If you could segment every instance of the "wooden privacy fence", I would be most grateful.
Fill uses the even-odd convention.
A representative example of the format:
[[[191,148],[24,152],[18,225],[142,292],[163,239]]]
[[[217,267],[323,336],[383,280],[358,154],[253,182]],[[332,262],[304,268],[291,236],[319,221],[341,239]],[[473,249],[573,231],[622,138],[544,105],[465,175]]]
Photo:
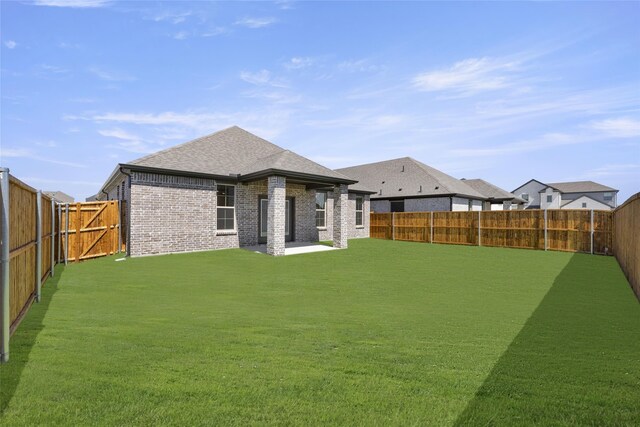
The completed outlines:
[[[523,210],[519,211],[410,212],[396,213],[372,213],[370,219],[370,237],[375,238],[434,243],[505,247],[592,253],[597,254],[612,254],[613,226],[613,213],[609,211],[567,210]]]
[[[33,302],[40,300],[41,288],[54,273],[56,264],[70,260],[79,261],[111,254],[124,250],[126,244],[121,225],[120,205],[119,201],[79,203],[68,205],[56,204],[53,199],[10,175],[8,169],[0,167],[0,247],[1,251],[0,276],[0,362],[7,362],[9,355],[9,340]]]
[[[640,193],[637,193],[616,209],[614,213],[615,225],[615,236],[613,244],[614,253],[619,263],[638,299],[640,299]]]

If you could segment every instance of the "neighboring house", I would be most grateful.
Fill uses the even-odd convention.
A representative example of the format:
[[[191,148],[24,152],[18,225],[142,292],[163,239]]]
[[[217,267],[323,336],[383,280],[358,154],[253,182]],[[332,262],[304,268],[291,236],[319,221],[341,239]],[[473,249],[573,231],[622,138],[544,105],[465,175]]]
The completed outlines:
[[[532,179],[514,190],[513,193],[524,200],[526,209],[583,209],[610,210],[617,208],[617,194],[619,190],[591,181],[584,181],[553,183],[545,183]]]
[[[60,203],[74,203],[75,201],[73,197],[61,191],[43,191],[43,193],[54,199],[55,202]]]
[[[521,199],[513,194],[482,179],[464,179],[463,177],[462,181],[482,195],[487,199],[484,203],[483,210],[515,210],[524,208],[524,200]]]
[[[101,200],[125,200],[127,209],[128,251],[132,256],[167,253],[230,248],[266,243],[268,254],[283,255],[286,241],[311,242],[332,239],[335,247],[347,248],[347,238],[369,237],[370,190],[356,184],[356,180],[275,145],[236,126],[149,155],[125,164],[118,164],[96,197]]]
[[[365,188],[375,191],[371,196],[371,210],[375,212],[451,211],[477,211],[482,210],[483,203],[487,198],[462,181],[409,157],[397,159],[339,169],[337,171],[358,181]]]

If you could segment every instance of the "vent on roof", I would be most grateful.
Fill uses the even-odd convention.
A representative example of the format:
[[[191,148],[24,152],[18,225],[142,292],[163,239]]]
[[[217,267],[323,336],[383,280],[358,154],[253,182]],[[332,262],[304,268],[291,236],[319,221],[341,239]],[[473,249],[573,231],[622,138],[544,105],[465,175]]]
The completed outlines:
[[[419,188],[418,192],[421,193],[422,193],[422,185],[420,185]]]
[[[438,190],[439,188],[439,186],[437,186],[436,185],[435,190]]]
[[[399,188],[398,191],[402,191],[402,188]]]
[[[401,172],[404,172],[405,171],[405,167],[403,164]]]
[[[382,195],[382,189],[379,190],[379,195]]]
[[[382,184],[385,184],[385,181],[382,181]]]

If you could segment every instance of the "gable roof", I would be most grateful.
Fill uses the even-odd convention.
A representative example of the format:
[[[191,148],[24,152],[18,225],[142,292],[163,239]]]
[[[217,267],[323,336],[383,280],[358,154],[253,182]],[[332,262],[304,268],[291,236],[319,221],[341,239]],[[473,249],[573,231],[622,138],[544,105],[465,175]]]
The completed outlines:
[[[562,200],[561,207],[565,207],[569,205],[574,204],[581,203],[584,199],[588,199],[606,208],[604,210],[608,209],[612,209],[614,208],[604,202],[595,199],[587,195],[582,195],[576,199],[563,201]]]
[[[485,199],[485,197],[462,181],[433,168],[410,157],[406,157],[339,169],[337,171],[358,181],[359,184],[376,192],[371,199],[382,199],[398,197],[426,197],[459,195],[479,199]]]
[[[540,184],[540,185],[544,187],[548,185],[546,184],[545,184],[535,179],[530,179],[530,180],[516,188],[511,192],[514,194],[518,191],[518,190],[532,182],[536,182]]]
[[[576,181],[572,182],[548,183],[546,185],[555,189],[563,193],[572,193],[595,192],[618,192],[618,190],[612,188],[592,181]]]
[[[511,200],[516,199],[521,200],[513,194],[482,179],[464,179],[463,177],[462,181],[469,186],[484,196],[488,199],[499,201]]]
[[[321,177],[338,182],[353,183],[356,182],[339,173],[292,152],[284,149],[237,126],[233,126],[206,136],[139,158],[124,165],[129,167],[150,168],[199,174],[214,175],[223,177],[228,176],[242,180],[244,176],[257,179],[263,175],[267,174],[292,172],[300,175]]]
[[[61,191],[43,191],[43,193],[49,196],[55,200],[56,201],[62,203],[72,203],[76,200],[71,196]]]

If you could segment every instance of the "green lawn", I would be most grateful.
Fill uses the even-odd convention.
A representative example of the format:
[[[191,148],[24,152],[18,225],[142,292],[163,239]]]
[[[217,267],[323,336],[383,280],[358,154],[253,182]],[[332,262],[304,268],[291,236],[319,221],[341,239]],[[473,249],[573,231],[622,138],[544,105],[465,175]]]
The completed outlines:
[[[113,257],[57,268],[57,275],[45,286],[42,303],[35,305],[12,339],[11,362],[0,369],[0,425],[59,424],[63,425],[124,424],[224,425],[228,424],[473,425],[633,425],[640,421],[640,307],[613,257],[508,249],[467,247],[372,240],[352,240],[348,250],[275,258],[242,250],[235,250],[131,259],[115,263]]]

